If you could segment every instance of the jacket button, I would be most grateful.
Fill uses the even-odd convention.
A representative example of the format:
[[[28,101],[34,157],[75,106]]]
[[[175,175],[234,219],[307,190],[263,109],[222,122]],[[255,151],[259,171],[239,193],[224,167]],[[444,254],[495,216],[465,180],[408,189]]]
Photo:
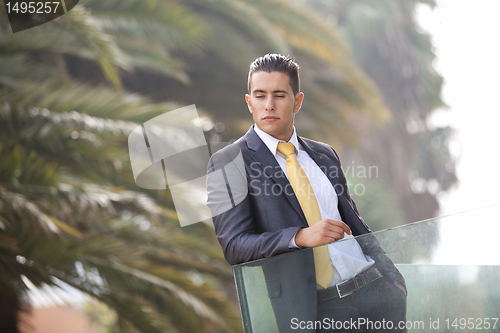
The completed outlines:
[[[313,276],[311,277],[309,277],[307,281],[309,282],[307,283],[315,283],[316,281],[315,277]]]

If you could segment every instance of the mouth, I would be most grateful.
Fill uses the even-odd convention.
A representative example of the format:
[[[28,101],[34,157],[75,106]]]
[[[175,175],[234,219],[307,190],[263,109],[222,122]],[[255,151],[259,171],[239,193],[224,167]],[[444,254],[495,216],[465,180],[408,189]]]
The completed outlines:
[[[267,116],[263,118],[263,120],[268,121],[275,121],[280,119],[280,118],[273,116]]]

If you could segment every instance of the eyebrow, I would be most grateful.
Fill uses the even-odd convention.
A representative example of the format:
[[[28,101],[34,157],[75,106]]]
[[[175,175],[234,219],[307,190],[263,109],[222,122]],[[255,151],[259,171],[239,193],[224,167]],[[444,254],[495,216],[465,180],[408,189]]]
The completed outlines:
[[[281,93],[288,94],[288,92],[283,90],[275,90],[271,93]],[[263,90],[257,89],[252,92],[253,93],[267,93]]]

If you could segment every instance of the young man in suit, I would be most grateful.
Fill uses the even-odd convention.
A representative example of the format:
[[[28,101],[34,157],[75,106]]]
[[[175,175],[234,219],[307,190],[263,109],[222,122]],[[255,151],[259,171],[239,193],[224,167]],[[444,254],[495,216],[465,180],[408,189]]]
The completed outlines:
[[[273,258],[272,265],[263,265],[267,286],[280,332],[330,332],[333,320],[341,322],[343,331],[376,332],[406,332],[400,325],[406,318],[406,291],[404,279],[381,248],[360,216],[347,188],[347,183],[340,166],[340,160],[333,148],[328,145],[297,136],[294,125],[295,115],[300,109],[305,95],[300,91],[299,67],[292,58],[276,54],[269,54],[255,60],[250,66],[246,103],[255,123],[246,134],[233,144],[214,154],[209,165],[208,190],[208,205],[211,209],[216,233],[227,261],[233,265],[307,248],[296,256]],[[210,179],[210,172],[223,169],[236,160],[241,160],[243,167],[234,172]],[[310,322],[317,323],[311,328]],[[356,239],[360,235],[367,235]]]

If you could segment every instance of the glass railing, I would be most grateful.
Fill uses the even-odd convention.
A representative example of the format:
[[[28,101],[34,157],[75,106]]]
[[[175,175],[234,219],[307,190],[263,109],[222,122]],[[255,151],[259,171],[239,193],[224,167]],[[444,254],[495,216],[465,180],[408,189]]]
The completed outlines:
[[[356,241],[361,244],[372,241],[374,237],[404,277],[408,293],[406,322],[402,324],[411,332],[500,332],[500,241],[496,238],[500,230],[500,204],[488,207],[406,225],[340,241],[345,242]],[[297,281],[311,281],[311,271],[315,268],[308,264],[312,255],[311,249],[305,249],[233,266],[243,324],[245,332],[298,332],[312,323],[301,322],[300,318],[310,318],[311,312],[316,310],[305,294],[303,301],[297,302],[297,294],[302,290]],[[284,278],[283,271],[290,273]]]

